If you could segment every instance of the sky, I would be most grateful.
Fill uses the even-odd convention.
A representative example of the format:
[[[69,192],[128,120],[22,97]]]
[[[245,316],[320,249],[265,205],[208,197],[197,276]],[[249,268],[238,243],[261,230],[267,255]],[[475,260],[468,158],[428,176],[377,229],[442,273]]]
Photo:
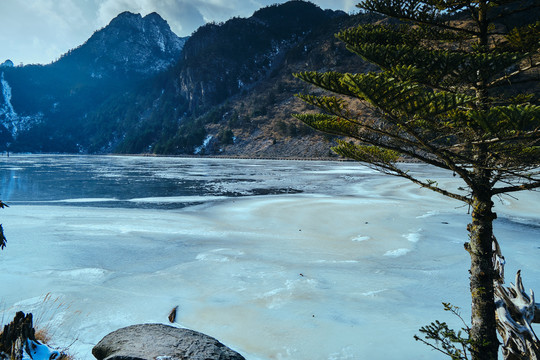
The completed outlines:
[[[9,58],[16,65],[25,64],[46,64],[54,61],[69,50],[83,44],[95,31],[104,27],[121,12],[129,11],[143,15],[153,12],[160,14],[169,24],[172,30],[179,36],[189,36],[200,26],[210,21],[221,22],[234,17],[248,17],[261,7],[286,2],[286,0],[24,0],[0,0],[0,64]],[[355,12],[357,0],[311,0],[324,9],[342,10],[350,13]]]

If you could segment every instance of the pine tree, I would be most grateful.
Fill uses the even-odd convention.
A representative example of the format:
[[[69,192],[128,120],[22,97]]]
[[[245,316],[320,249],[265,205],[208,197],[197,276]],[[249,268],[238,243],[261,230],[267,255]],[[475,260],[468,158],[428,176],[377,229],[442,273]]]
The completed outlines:
[[[473,359],[496,359],[498,348],[493,284],[497,276],[492,259],[493,225],[496,215],[493,210],[493,198],[501,195],[540,187],[540,115],[538,78],[540,31],[540,22],[516,26],[523,18],[538,19],[539,1],[389,0],[365,0],[357,6],[362,9],[395,18],[378,25],[366,25],[344,30],[336,35],[350,50],[379,67],[380,71],[362,74],[327,72],[302,72],[294,76],[334,94],[297,95],[303,100],[323,111],[318,113],[294,114],[297,118],[317,130],[349,138],[355,141],[339,141],[333,150],[340,155],[363,162],[380,171],[405,178],[423,187],[468,204],[472,210],[468,242],[464,245],[471,257],[470,282],[472,319],[470,333]],[[466,183],[466,192],[442,187],[436,182],[419,178],[401,168],[398,162],[401,158],[412,159],[451,171]]]

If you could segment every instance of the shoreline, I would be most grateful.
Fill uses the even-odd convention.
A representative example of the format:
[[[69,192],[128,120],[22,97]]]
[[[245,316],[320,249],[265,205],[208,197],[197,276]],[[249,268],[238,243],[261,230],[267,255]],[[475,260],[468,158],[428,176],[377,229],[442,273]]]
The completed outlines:
[[[336,157],[279,157],[251,156],[229,155],[198,155],[180,154],[176,155],[172,154],[151,154],[147,153],[135,154],[110,153],[104,154],[87,154],[65,153],[12,153],[6,157],[21,155],[44,156],[115,156],[119,157],[123,156],[130,157],[153,157],[176,158],[210,159],[228,159],[251,160],[264,160],[287,161],[324,161],[347,162],[354,162],[364,164],[355,160],[346,158]],[[397,163],[407,163],[416,164],[422,162],[411,159],[399,159]],[[4,152],[3,156],[6,156]]]

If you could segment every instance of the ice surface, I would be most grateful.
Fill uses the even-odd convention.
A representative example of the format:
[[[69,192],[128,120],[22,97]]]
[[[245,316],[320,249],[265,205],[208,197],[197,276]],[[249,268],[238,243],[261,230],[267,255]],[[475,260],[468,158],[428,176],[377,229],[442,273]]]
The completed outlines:
[[[460,323],[442,310],[442,300],[462,307],[465,319],[468,315],[468,254],[463,250],[469,218],[466,207],[397,178],[381,175],[353,163],[121,157],[20,156],[0,159],[2,198],[13,206],[0,212],[9,245],[0,255],[0,318],[8,319],[18,310],[33,312],[39,325],[51,329],[56,346],[70,346],[80,360],[92,359],[90,350],[104,335],[120,327],[144,322],[166,322],[169,311],[178,304],[177,324],[209,334],[245,355],[248,360],[284,359],[441,359],[445,358],[412,339],[418,328],[437,319],[459,328]],[[498,215],[495,230],[507,261],[507,276],[522,268],[526,288],[540,289],[540,270],[537,266],[540,229],[539,192],[528,192],[517,201],[510,197],[496,204]],[[408,165],[412,172],[456,188],[461,185],[452,176],[426,166]]]

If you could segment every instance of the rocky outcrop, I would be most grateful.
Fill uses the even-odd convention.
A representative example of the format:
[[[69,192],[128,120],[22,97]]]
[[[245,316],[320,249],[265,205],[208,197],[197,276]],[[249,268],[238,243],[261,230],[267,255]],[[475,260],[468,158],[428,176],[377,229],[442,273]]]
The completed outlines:
[[[8,59],[1,64],[0,63],[0,67],[14,67],[14,63],[9,59]]]
[[[167,68],[177,61],[187,38],[180,38],[172,32],[167,22],[156,13],[152,13],[144,16],[125,11],[114,18],[107,27],[97,31],[82,45],[78,48],[70,51],[59,61],[68,63],[75,61],[79,67],[81,63],[87,63],[86,69],[80,69],[90,71],[93,77],[106,76],[116,72],[135,72],[143,74],[154,74]]]
[[[157,359],[168,360],[244,360],[243,356],[232,350],[210,336],[188,329],[183,329],[161,324],[141,324],[127,327],[117,330],[107,335],[93,348],[92,353],[97,360],[153,360]]]
[[[255,83],[266,78],[280,67],[288,51],[309,33],[327,23],[336,17],[347,16],[344,12],[325,11],[310,2],[291,1],[283,4],[269,6],[257,11],[250,18],[233,18],[222,24],[209,23],[199,28],[186,42],[177,73],[177,81],[181,96],[188,100],[190,111],[218,104],[239,93],[249,91]]]

